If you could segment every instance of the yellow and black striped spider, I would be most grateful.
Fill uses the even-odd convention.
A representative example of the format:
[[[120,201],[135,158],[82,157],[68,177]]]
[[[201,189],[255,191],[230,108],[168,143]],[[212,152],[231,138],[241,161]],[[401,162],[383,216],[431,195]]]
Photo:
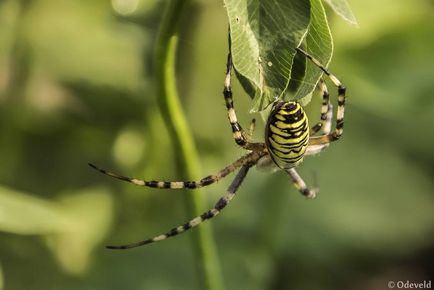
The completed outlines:
[[[223,93],[234,140],[240,146],[249,152],[214,175],[209,175],[198,181],[147,181],[123,176],[109,172],[92,164],[88,164],[102,173],[118,179],[132,183],[136,185],[162,189],[179,189],[183,188],[194,189],[207,186],[225,177],[239,168],[238,173],[228,188],[226,194],[217,201],[213,208],[185,223],[172,229],[165,233],[151,238],[130,244],[106,247],[112,249],[128,249],[163,240],[184,232],[219,214],[232,200],[251,167],[257,164],[273,163],[281,169],[287,172],[299,192],[308,198],[315,198],[318,189],[309,189],[297,172],[295,168],[302,160],[304,156],[317,154],[326,148],[331,142],[339,139],[343,133],[344,117],[345,94],[346,90],[342,83],[314,58],[297,47],[297,51],[303,54],[325,73],[338,90],[338,102],[335,131],[331,132],[332,114],[332,106],[329,99],[329,94],[324,81],[320,80],[319,87],[322,98],[320,121],[309,129],[307,116],[302,106],[295,101],[284,101],[276,100],[272,106],[265,129],[265,143],[250,142],[238,121],[233,105],[231,82],[232,61],[230,52],[228,56],[226,74]],[[324,134],[315,136],[322,129]]]

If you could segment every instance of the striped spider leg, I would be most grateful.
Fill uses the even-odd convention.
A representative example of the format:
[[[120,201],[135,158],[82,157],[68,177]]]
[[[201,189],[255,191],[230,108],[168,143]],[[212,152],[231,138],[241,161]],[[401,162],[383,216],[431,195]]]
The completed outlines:
[[[333,107],[330,102],[329,95],[325,82],[321,79],[318,85],[322,99],[321,113],[320,120],[316,125],[312,127],[310,135],[312,136],[318,133],[322,129],[324,134],[330,134],[331,130],[333,114]],[[330,143],[327,143],[319,145],[309,145],[306,150],[305,154],[306,156],[311,155],[315,155],[319,153],[328,147]]]
[[[164,189],[195,189],[207,186],[212,184],[216,182],[225,177],[239,168],[239,167],[248,162],[251,161],[251,154],[246,154],[231,164],[227,166],[221,170],[216,174],[207,176],[198,181],[160,181],[150,180],[148,181],[140,179],[125,176],[121,175],[111,172],[105,170],[89,162],[89,166],[104,174],[114,178],[134,184],[140,186],[144,186],[153,188]]]
[[[247,137],[252,135],[253,130],[255,126],[255,119],[252,120],[248,134],[245,133],[238,121],[235,111],[233,102],[231,82],[231,74],[233,66],[231,52],[229,52],[227,56],[226,72],[224,84],[224,88],[223,93],[227,110],[228,116],[229,121],[231,126],[233,137],[236,144],[248,150],[261,150],[264,144],[262,143],[257,143],[249,142]]]
[[[320,93],[321,98],[322,96],[321,110],[320,121],[313,126],[311,128],[310,132],[310,136],[312,136],[319,132],[322,129],[327,130],[326,126],[331,122],[332,115],[329,119],[328,117],[329,112],[332,110],[332,106],[330,102],[330,96],[326,85],[323,79],[321,78],[318,84],[318,86]]]
[[[105,246],[110,249],[128,249],[137,247],[166,239],[175,236],[193,228],[205,221],[217,216],[231,201],[235,195],[237,190],[243,181],[247,174],[249,169],[263,156],[267,153],[265,150],[248,153],[214,175],[210,175],[198,181],[173,181],[169,182],[165,181],[148,181],[124,176],[109,172],[96,166],[93,164],[89,164],[91,167],[104,174],[136,185],[162,189],[179,189],[183,188],[190,189],[194,189],[210,185],[238,169],[241,168],[227,190],[226,194],[218,200],[214,207],[200,215],[183,224],[173,228],[165,233],[158,235],[154,237],[130,244]]]
[[[336,126],[334,131],[330,133],[319,136],[312,137],[309,141],[309,145],[321,145],[329,143],[337,140],[341,137],[343,133],[344,121],[344,117],[346,94],[346,89],[344,85],[327,69],[317,60],[306,52],[299,48],[295,49],[309,59],[318,67],[319,67],[338,89],[338,103],[336,115]]]

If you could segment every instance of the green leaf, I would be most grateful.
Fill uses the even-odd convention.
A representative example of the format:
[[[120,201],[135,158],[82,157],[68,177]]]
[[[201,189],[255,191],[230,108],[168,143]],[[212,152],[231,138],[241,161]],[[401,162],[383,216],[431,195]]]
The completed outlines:
[[[358,25],[357,21],[353,13],[352,12],[348,3],[346,0],[324,0],[335,12],[345,20],[354,25]]]
[[[262,111],[277,98],[282,98],[289,90],[296,93],[287,98],[299,100],[305,106],[309,101],[323,72],[311,62],[305,60],[304,56],[295,54],[294,48],[299,46],[301,42],[305,39],[306,51],[321,62],[326,67],[331,60],[333,49],[332,37],[321,0],[313,0],[309,2],[296,0],[284,1],[237,1],[225,0],[229,18],[231,35],[231,51],[236,74],[246,92],[253,98],[252,112]]]
[[[224,0],[228,15],[231,34],[231,49],[234,66],[238,74],[242,75],[241,82],[247,82],[255,88],[254,103],[252,111],[260,111],[267,107],[277,97],[282,97],[288,87],[295,50],[299,46],[307,31],[310,19],[310,6],[308,1],[302,0],[275,0],[271,1],[245,0]]]
[[[311,0],[311,21],[306,38],[306,48],[307,52],[318,60],[325,66],[327,66],[331,59],[333,51],[333,42],[331,32],[327,20],[324,8],[322,4],[321,0]],[[323,73],[319,68],[310,61],[305,61],[305,73],[302,81],[296,80],[300,85],[296,93],[294,98],[299,100],[304,105],[310,102],[312,93],[315,89],[318,82]]]
[[[47,234],[59,231],[67,225],[70,221],[68,217],[64,215],[54,202],[35,197],[29,194],[20,192],[13,189],[0,186],[0,231],[10,232],[10,233],[30,235],[35,234]]]
[[[67,272],[75,274],[82,273],[89,264],[92,250],[101,243],[108,231],[111,224],[113,209],[112,197],[100,188],[92,188],[81,191],[69,192],[61,201],[52,201],[36,197],[30,194],[0,186],[0,231],[4,231],[17,234],[28,235],[40,234],[44,236],[55,257]]]
[[[67,226],[53,234],[46,236],[47,244],[55,255],[57,260],[64,270],[72,274],[81,274],[87,269],[90,263],[93,251],[95,247],[100,247],[110,228],[112,222],[113,210],[113,201],[111,195],[107,194],[106,190],[97,187],[73,192],[66,192],[63,198],[56,203],[63,214],[69,218],[71,222]]]

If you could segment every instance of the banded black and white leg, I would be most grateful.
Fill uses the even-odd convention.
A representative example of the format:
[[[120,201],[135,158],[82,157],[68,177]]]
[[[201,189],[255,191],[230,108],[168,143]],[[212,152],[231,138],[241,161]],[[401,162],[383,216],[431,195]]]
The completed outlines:
[[[331,133],[333,114],[333,107],[328,97],[326,103],[324,100],[325,98],[323,97],[323,101],[321,109],[321,126],[323,134],[327,135]],[[321,152],[327,148],[331,143],[323,143],[325,144],[309,145],[306,149],[305,155],[307,156],[311,155],[315,155]],[[321,92],[327,92],[327,88],[324,82],[321,80],[319,86]],[[323,96],[326,94],[322,93]],[[325,108],[327,104],[327,109]]]
[[[210,175],[205,177],[198,181],[157,181],[153,180],[149,181],[144,180],[125,176],[114,173],[98,167],[96,165],[89,163],[89,166],[104,174],[114,178],[134,184],[139,186],[143,186],[160,189],[194,189],[204,187],[212,184],[216,182],[225,177],[236,170],[243,165],[250,162],[256,158],[257,153],[250,152],[224,168],[214,175]]]
[[[233,137],[235,141],[239,146],[244,147],[246,146],[248,142],[245,136],[242,128],[237,119],[233,103],[231,83],[232,61],[232,57],[229,51],[227,58],[226,70],[223,93],[228,114],[228,118],[231,126]]]
[[[330,96],[326,85],[323,79],[321,78],[318,84],[319,91],[322,98],[322,102],[320,112],[321,112],[320,117],[320,121],[313,126],[311,128],[310,132],[310,136],[312,136],[319,132],[322,128],[325,133],[325,128],[328,124],[329,120],[331,123],[331,118],[328,118],[329,113],[332,109],[332,106],[330,102]],[[324,134],[328,134],[330,132],[328,132]]]
[[[228,118],[231,126],[233,137],[237,145],[249,150],[260,150],[262,146],[262,143],[249,142],[248,137],[242,128],[238,121],[234,107],[232,94],[231,81],[231,74],[233,66],[231,53],[229,52],[227,57],[226,72],[223,93],[228,114]]]
[[[290,168],[290,169],[285,170],[288,174],[290,177],[296,188],[301,194],[307,198],[311,199],[315,198],[320,189],[316,188],[309,188],[294,168]]]
[[[181,225],[173,228],[167,232],[154,237],[137,242],[123,245],[107,246],[107,248],[112,249],[128,249],[137,247],[155,242],[164,240],[171,237],[178,235],[187,231],[197,226],[203,222],[212,218],[218,215],[232,200],[236,194],[236,192],[242,183],[247,174],[249,169],[255,164],[257,160],[252,160],[252,162],[248,162],[242,165],[238,173],[235,178],[232,182],[227,191],[225,195],[218,200],[214,207],[200,215]]]
[[[318,66],[337,88],[338,92],[338,104],[336,114],[336,125],[334,131],[320,136],[315,136],[309,139],[309,145],[319,145],[329,143],[337,140],[341,137],[343,133],[344,121],[345,101],[346,97],[346,89],[344,85],[340,82],[336,76],[335,76],[318,61],[306,52],[299,48],[296,48],[296,50],[305,55],[309,59],[317,66]]]

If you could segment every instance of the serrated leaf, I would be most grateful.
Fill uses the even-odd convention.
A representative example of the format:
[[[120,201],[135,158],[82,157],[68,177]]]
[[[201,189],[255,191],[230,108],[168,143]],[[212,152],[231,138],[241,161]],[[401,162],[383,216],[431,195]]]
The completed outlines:
[[[321,0],[311,0],[311,21],[306,38],[306,51],[318,60],[325,66],[327,66],[331,59],[333,51],[333,43],[332,38],[324,8],[322,4]],[[318,82],[323,73],[319,68],[310,61],[305,61],[305,72],[302,80],[294,98],[296,99],[304,105],[310,102],[312,93],[315,89]]]
[[[354,25],[358,25],[357,21],[354,15],[351,10],[350,6],[346,0],[324,0],[335,12],[337,14],[343,18],[345,20]]]
[[[234,66],[237,72],[245,78],[244,82],[249,82],[255,89],[254,98],[252,111],[261,111],[277,97],[282,97],[288,87],[295,50],[301,42],[307,31],[310,19],[310,5],[308,1],[302,0],[276,0],[270,1],[248,0],[224,0],[228,14],[231,34],[231,49]]]

